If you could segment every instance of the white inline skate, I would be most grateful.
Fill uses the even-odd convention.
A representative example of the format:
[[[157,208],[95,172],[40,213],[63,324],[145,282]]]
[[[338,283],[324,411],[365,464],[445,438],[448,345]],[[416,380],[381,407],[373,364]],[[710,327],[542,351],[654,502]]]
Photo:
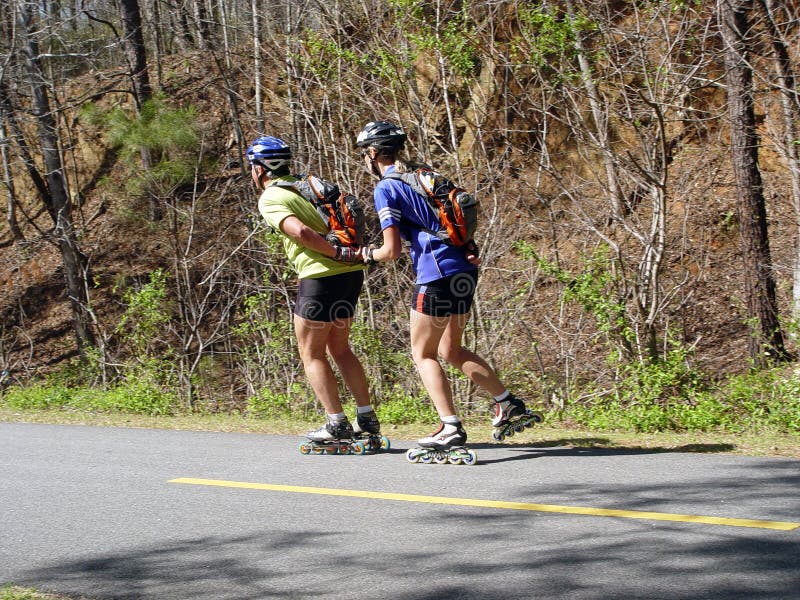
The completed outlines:
[[[434,464],[474,465],[477,461],[477,454],[465,446],[468,435],[460,423],[456,425],[442,423],[437,431],[430,436],[418,439],[418,446],[407,451],[406,456],[407,460],[413,463]]]

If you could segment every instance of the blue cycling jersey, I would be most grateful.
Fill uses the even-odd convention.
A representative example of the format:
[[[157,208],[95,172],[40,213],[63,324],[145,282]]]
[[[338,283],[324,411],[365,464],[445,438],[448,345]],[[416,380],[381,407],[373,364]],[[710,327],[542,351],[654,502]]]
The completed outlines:
[[[410,242],[410,254],[417,284],[422,284],[463,272],[477,270],[475,266],[470,264],[465,257],[462,249],[447,244],[422,228],[437,231],[441,226],[438,217],[425,199],[408,185],[400,180],[382,178],[374,190],[374,202],[382,230],[392,226],[397,226],[403,239]],[[396,167],[390,166],[386,173],[392,172]]]

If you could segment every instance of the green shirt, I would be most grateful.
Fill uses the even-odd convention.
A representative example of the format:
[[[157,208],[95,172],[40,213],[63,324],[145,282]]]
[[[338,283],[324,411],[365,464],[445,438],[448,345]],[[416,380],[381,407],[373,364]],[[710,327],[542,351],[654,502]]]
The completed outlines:
[[[280,226],[284,219],[290,216],[295,216],[307,226],[321,234],[327,234],[327,227],[313,204],[297,193],[283,187],[275,186],[271,181],[260,196],[258,203],[259,211],[269,225],[277,231],[283,233]],[[283,234],[284,249],[291,264],[301,279],[325,277],[366,268],[361,264],[354,264],[337,261],[299,244],[289,236]],[[286,181],[295,181],[296,177],[284,176],[277,178]]]

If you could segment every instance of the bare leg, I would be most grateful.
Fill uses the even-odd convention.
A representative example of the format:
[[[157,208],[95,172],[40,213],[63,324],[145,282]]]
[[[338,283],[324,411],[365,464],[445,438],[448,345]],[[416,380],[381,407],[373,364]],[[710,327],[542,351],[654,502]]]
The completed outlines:
[[[315,394],[329,415],[343,412],[342,405],[339,397],[337,381],[326,355],[326,348],[330,332],[332,328],[332,323],[313,321],[294,315],[294,327],[300,354],[306,376]]]
[[[453,401],[451,387],[448,379],[437,358],[437,351],[440,341],[449,321],[449,317],[434,317],[411,311],[410,326],[412,358],[419,373],[423,384],[431,398],[440,417],[454,416],[456,412]]]
[[[501,395],[506,389],[491,366],[481,357],[463,346],[462,341],[463,332],[469,317],[467,313],[462,315],[452,315],[438,345],[438,354],[450,364],[463,372],[474,383],[495,397]]]
[[[333,322],[327,341],[327,350],[339,369],[346,385],[353,395],[357,406],[369,406],[370,402],[368,382],[362,365],[358,358],[353,352],[349,342],[349,337],[352,319],[340,319]]]

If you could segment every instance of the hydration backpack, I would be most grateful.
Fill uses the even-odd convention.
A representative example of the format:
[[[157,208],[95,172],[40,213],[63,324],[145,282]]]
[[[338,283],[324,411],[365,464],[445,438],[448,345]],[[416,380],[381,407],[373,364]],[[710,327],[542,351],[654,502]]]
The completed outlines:
[[[328,234],[324,237],[327,241],[335,246],[355,247],[364,245],[366,228],[363,209],[357,197],[351,194],[341,192],[338,186],[321,178],[312,175],[302,176],[295,182],[279,180],[275,181],[274,185],[290,189],[312,203],[328,228]]]
[[[473,239],[477,225],[478,204],[474,196],[458,186],[445,176],[426,165],[415,167],[414,172],[400,173],[393,171],[383,177],[391,179],[397,179],[404,182],[426,199],[439,218],[440,228],[436,231],[423,227],[421,228],[449,245],[460,247],[464,246]]]

